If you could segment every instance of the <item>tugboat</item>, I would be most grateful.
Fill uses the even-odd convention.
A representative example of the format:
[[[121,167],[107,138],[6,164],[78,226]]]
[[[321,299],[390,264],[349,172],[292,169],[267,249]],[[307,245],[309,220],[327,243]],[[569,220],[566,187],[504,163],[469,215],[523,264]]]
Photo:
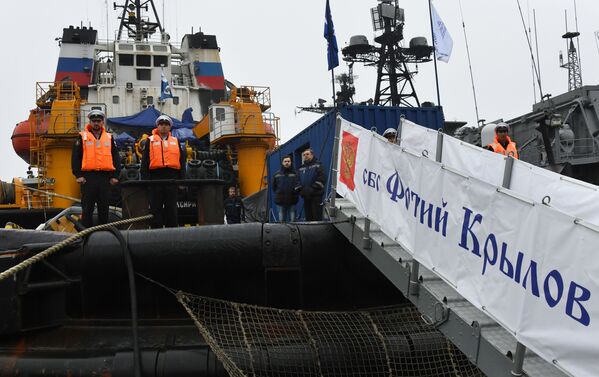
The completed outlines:
[[[80,189],[69,169],[71,148],[90,111],[98,109],[107,113],[107,129],[113,133],[121,154],[123,165],[120,181],[125,183],[139,179],[140,140],[150,133],[158,116],[165,113],[175,119],[173,133],[187,147],[188,179],[222,179],[221,187],[236,186],[244,197],[264,189],[265,164],[266,154],[277,144],[278,118],[270,112],[270,91],[268,87],[246,86],[237,87],[224,78],[216,36],[198,32],[184,35],[179,45],[172,44],[158,17],[153,1],[128,1],[114,7],[122,10],[116,41],[99,41],[97,30],[90,27],[67,27],[59,40],[60,50],[56,73],[53,81],[36,83],[36,105],[27,119],[16,125],[12,138],[14,151],[31,166],[26,178],[16,178],[11,182],[2,182],[0,193],[0,224],[10,222],[26,228],[32,228],[73,205],[80,196]],[[197,224],[194,199],[182,193],[179,202],[185,223]],[[113,205],[120,207],[127,204],[121,202],[119,192],[114,192]]]

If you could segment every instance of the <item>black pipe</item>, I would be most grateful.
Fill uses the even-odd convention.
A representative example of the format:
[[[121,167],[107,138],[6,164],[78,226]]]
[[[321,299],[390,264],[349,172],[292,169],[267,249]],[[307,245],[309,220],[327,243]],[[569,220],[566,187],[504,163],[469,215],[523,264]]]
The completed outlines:
[[[250,223],[245,224],[130,231],[121,232],[129,247],[136,272],[174,290],[182,290],[193,294],[259,305],[320,310],[370,306],[395,302],[399,293],[363,258],[331,224],[269,224]],[[48,261],[76,283],[66,289],[66,303],[60,302],[55,305],[66,309],[68,318],[92,318],[121,319],[130,317],[127,272],[120,245],[113,236],[105,233],[96,233],[91,235],[82,246],[53,255]],[[168,291],[149,281],[137,280],[137,299],[140,318],[186,318],[187,314]],[[32,283],[53,280],[41,266],[33,269]],[[49,232],[24,231],[34,241],[40,242],[43,235],[56,236]],[[20,257],[5,259],[7,269]],[[8,290],[3,296],[8,299],[12,296]]]
[[[114,226],[110,226],[107,231],[116,237],[121,247],[124,261],[126,266],[129,283],[130,302],[131,310],[131,323],[133,339],[133,358],[134,362],[133,367],[135,377],[141,377],[142,362],[139,345],[138,326],[137,319],[138,321],[137,297],[135,281],[135,275],[129,247],[128,247],[127,243],[120,232],[114,227]]]
[[[15,376],[18,370],[18,376],[38,377],[75,375],[80,376],[100,376],[109,375],[115,377],[131,376],[131,352],[120,352],[109,354],[103,354],[96,350],[93,354],[71,353],[64,351],[56,355],[48,352],[30,353],[18,358],[8,354],[0,354],[0,376]],[[145,367],[142,371],[144,377],[185,377],[190,376],[223,377],[229,376],[208,346],[202,346],[189,349],[176,349],[144,350],[141,354]]]

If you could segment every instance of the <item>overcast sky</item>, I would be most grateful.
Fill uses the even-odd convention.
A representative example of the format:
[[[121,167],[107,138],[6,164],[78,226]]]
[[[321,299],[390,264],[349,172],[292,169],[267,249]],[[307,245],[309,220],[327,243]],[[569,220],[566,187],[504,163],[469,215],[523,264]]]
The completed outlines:
[[[187,0],[165,0],[164,23],[173,41],[179,41],[184,34],[201,28],[204,33],[217,35],[225,78],[238,85],[248,84],[271,87],[273,111],[281,118],[281,138],[287,140],[317,119],[319,115],[307,113],[295,114],[295,107],[313,103],[319,98],[331,99],[330,73],[326,61],[326,42],[323,36],[325,0],[227,0],[209,1]],[[35,104],[35,82],[53,80],[60,48],[53,38],[61,36],[63,27],[91,23],[105,40],[107,33],[106,1],[101,0],[57,0],[30,2],[26,10],[19,2],[3,3],[5,39],[0,67],[3,85],[0,94],[0,108],[4,115],[4,125],[0,130],[0,146],[3,151],[0,178],[8,182],[14,176],[24,176],[27,165],[13,153],[10,137],[16,123],[27,118],[28,112]],[[534,99],[530,56],[516,0],[461,0],[471,56],[480,117],[489,120],[500,118],[510,119],[530,111]],[[447,120],[462,120],[475,125],[476,121],[459,0],[435,0],[437,11],[445,23],[454,41],[454,48],[449,63],[438,62],[441,101]],[[566,48],[561,36],[565,31],[565,9],[568,13],[569,30],[575,30],[574,0],[520,0],[526,23],[532,22],[533,8],[536,12],[541,75],[543,92],[556,95],[567,90],[567,71],[559,66],[558,53]],[[594,85],[599,83],[599,53],[593,32],[599,29],[599,0],[577,0],[577,9],[583,84]],[[344,47],[352,35],[363,34],[373,43],[370,9],[377,4],[377,0],[330,0],[339,48]],[[423,0],[401,0],[399,6],[405,9],[406,21],[404,31],[406,45],[412,37],[424,36],[431,42],[427,2]],[[415,83],[420,101],[436,101],[433,62],[419,65]],[[356,65],[356,101],[363,101],[374,97],[376,69]],[[118,24],[110,0],[108,27],[112,37]],[[163,0],[155,0],[160,16],[163,8]],[[343,61],[334,73],[347,72]]]

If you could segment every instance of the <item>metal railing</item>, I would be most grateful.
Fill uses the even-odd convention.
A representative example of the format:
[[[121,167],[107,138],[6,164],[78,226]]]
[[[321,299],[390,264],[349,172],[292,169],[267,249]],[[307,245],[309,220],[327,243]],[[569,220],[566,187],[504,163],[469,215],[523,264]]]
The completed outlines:
[[[236,98],[237,102],[251,103],[255,103],[259,104],[263,112],[271,107],[271,100],[270,87],[254,86],[247,86],[245,85],[235,88],[231,96]]]
[[[550,147],[554,155],[555,163],[559,163],[572,162],[582,160],[599,159],[599,139],[590,138],[580,138],[568,140],[555,140]],[[546,149],[544,145],[534,144],[524,148],[520,152],[520,158],[537,164],[544,165],[549,163]]]
[[[271,113],[243,112],[234,111],[232,112],[225,112],[214,118],[211,117],[210,121],[213,122],[214,126],[212,133],[215,139],[225,136],[238,135],[248,137],[262,137],[278,139],[279,118]]]
[[[36,105],[41,108],[46,108],[51,106],[54,100],[80,100],[80,88],[74,81],[64,80],[66,81],[48,82],[36,82]]]
[[[597,145],[598,141],[593,138],[580,138],[578,139],[574,139],[570,141],[566,141],[562,140],[559,145],[558,158],[559,160],[570,161],[580,158],[599,157],[599,146]]]

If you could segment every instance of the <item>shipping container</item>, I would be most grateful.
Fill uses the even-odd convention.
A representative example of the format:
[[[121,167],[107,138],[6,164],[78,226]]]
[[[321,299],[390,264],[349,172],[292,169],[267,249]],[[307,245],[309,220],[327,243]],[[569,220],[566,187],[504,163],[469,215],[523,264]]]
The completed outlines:
[[[330,193],[329,184],[331,177],[336,112],[331,110],[269,155],[267,161],[269,187],[270,187],[275,173],[280,170],[282,157],[292,155],[293,165],[296,170],[302,165],[301,153],[308,148],[312,148],[316,157],[323,165],[327,179],[327,191],[323,200],[327,199]],[[428,128],[437,130],[443,128],[444,120],[442,107],[391,107],[360,105],[349,105],[341,107],[340,114],[344,119],[368,129],[375,130],[380,134],[389,127],[397,128],[402,114],[408,120]],[[269,188],[268,196],[269,216],[270,221],[278,221],[278,215],[273,193]],[[296,208],[296,221],[304,220],[303,203],[301,198]]]

